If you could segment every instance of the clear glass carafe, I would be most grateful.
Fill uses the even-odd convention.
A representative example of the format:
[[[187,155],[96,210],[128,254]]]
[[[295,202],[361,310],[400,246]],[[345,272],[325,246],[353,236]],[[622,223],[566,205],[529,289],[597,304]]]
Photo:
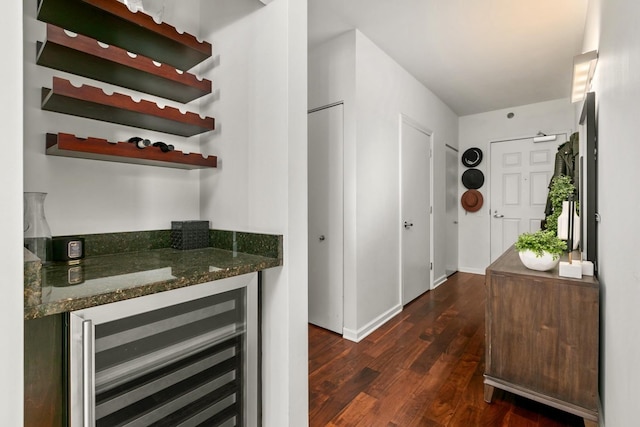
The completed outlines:
[[[24,192],[24,247],[40,258],[43,263],[51,262],[52,258],[52,235],[44,213],[44,203],[47,193],[35,192]]]

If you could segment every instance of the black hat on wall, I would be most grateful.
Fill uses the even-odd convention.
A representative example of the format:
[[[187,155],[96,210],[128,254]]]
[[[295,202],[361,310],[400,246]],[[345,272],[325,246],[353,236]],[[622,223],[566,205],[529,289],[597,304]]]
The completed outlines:
[[[469,167],[474,167],[480,164],[483,158],[483,154],[482,150],[476,147],[473,147],[468,149],[463,153],[462,158],[462,162],[464,166]]]
[[[484,174],[478,169],[473,169],[473,168],[465,171],[462,175],[462,182],[464,186],[468,189],[479,189],[484,183]]]

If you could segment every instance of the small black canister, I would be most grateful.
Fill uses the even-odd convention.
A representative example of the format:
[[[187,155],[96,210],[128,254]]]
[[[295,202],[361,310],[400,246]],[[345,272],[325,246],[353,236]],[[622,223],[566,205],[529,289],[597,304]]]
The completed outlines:
[[[78,237],[55,237],[52,239],[53,253],[53,261],[59,262],[60,261],[67,262],[71,264],[80,262],[84,257],[85,252],[84,247],[84,238]]]

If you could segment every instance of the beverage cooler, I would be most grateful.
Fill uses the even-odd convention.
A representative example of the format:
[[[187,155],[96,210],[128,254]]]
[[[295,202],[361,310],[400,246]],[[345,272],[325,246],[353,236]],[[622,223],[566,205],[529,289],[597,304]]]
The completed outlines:
[[[258,372],[259,355],[258,340],[258,273],[244,275],[76,311],[69,314],[67,331],[68,357],[69,426],[257,426],[259,401]]]

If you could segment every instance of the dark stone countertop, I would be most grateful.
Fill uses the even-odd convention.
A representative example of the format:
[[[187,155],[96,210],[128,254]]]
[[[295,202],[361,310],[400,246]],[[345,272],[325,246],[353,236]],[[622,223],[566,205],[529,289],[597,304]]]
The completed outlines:
[[[137,251],[126,251],[126,242],[130,237],[139,242],[143,239],[140,233],[123,233],[113,234],[119,253],[108,253],[113,249],[94,253],[75,265],[57,263],[41,266],[38,258],[31,257],[29,252],[25,250],[25,290],[24,313],[25,319],[32,319],[114,302],[258,271],[282,265],[282,236],[210,230],[211,242],[217,246],[183,251],[164,247],[157,248],[157,239],[153,239],[156,243],[148,247],[136,246]],[[85,239],[85,246],[89,247],[92,242],[110,240],[104,235],[87,235]]]

